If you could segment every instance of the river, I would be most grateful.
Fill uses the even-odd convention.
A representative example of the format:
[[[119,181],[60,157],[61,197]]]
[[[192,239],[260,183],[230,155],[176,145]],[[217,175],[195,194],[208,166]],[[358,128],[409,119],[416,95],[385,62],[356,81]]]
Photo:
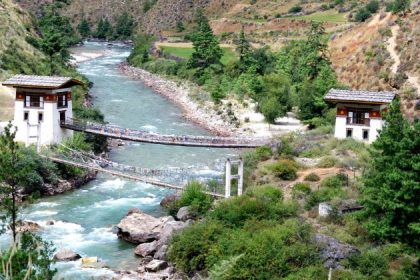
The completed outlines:
[[[97,256],[112,269],[137,269],[138,260],[133,253],[134,246],[118,239],[112,232],[112,226],[118,223],[130,208],[136,207],[151,215],[160,216],[166,214],[158,203],[172,191],[145,184],[100,174],[97,179],[83,187],[65,194],[38,200],[23,210],[23,218],[39,222],[43,227],[41,234],[45,240],[52,241],[57,249],[68,248],[84,256]],[[117,65],[126,59],[130,52],[129,48],[116,45],[110,47],[105,44],[90,42],[78,48],[78,51],[89,52],[106,52],[105,56],[83,62],[78,65],[79,72],[87,76],[94,84],[91,92],[95,98],[93,102],[105,115],[106,121],[124,127],[135,129],[144,129],[161,133],[176,134],[209,135],[206,131],[183,119],[179,109],[139,81],[133,80],[119,73]],[[182,147],[132,143],[113,150],[110,154],[111,160],[134,166],[158,168],[195,166],[200,169],[212,169],[216,166],[222,167],[224,159],[234,154],[233,150]],[[111,279],[113,272],[108,269],[91,269],[81,268],[80,261],[56,264],[58,272],[54,279]],[[50,220],[56,221],[53,226],[45,223]]]

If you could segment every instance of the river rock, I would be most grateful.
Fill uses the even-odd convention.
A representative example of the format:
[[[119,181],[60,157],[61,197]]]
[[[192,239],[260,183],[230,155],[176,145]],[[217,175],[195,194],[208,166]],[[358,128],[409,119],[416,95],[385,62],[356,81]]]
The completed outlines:
[[[349,257],[356,254],[359,254],[360,252],[357,248],[349,244],[344,243],[332,237],[321,234],[316,234],[315,239],[316,242],[320,248],[321,257],[324,263],[324,267],[331,268],[335,269],[340,267],[339,261]]]
[[[114,230],[118,237],[132,243],[137,244],[151,242],[159,238],[166,223],[175,222],[173,217],[169,216],[158,218],[149,215],[139,211],[134,213],[130,213],[125,217],[119,223]]]
[[[166,260],[167,256],[168,245],[165,244],[163,245],[158,249],[154,255],[154,258],[157,259],[162,260]]]
[[[145,270],[148,272],[156,272],[165,269],[168,265],[166,261],[159,260],[153,259],[152,261],[148,263],[145,267]]]
[[[80,255],[69,249],[62,249],[54,255],[54,259],[58,261],[74,261],[80,259],[81,257]]]
[[[157,249],[158,243],[157,245],[157,241],[152,241],[154,242],[145,243],[138,245],[135,250],[134,253],[139,256],[144,257],[149,256],[153,256]]]
[[[173,193],[175,194],[171,194],[165,197],[161,200],[160,205],[165,208],[168,208],[170,204],[177,200],[179,198],[179,194],[177,193]]]
[[[158,242],[158,246],[159,248],[164,245],[168,244],[171,238],[174,233],[183,229],[187,224],[183,222],[179,221],[169,221],[164,224],[160,234]]]
[[[17,229],[16,227],[17,232],[33,232],[37,231],[41,229],[41,226],[35,222],[29,221],[21,221],[21,220],[17,222]]]
[[[187,206],[183,207],[181,207],[178,211],[176,216],[178,220],[183,221],[183,222],[187,221],[187,220],[192,218],[192,216],[189,210],[189,207]]]

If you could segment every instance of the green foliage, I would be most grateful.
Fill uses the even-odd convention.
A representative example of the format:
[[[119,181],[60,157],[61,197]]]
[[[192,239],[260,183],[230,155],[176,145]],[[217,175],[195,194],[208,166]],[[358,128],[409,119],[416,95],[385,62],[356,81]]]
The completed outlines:
[[[246,195],[244,195],[220,202],[214,210],[207,215],[212,218],[220,221],[230,227],[240,227],[244,225],[245,221],[252,219],[260,220],[264,219],[273,220],[281,220],[287,217],[295,216],[297,209],[297,205],[293,203],[283,203],[281,191],[277,188],[270,186],[263,186],[261,187],[256,187],[246,191]]]
[[[392,4],[392,8],[391,9],[393,13],[396,13],[405,12],[410,9],[411,4],[411,0],[394,0]]]
[[[364,7],[358,10],[355,16],[355,20],[359,22],[363,22],[367,20],[371,15],[371,12]]]
[[[9,249],[3,252],[0,252],[0,279],[27,280],[25,279],[34,280],[51,280],[56,273],[56,269],[51,269],[51,265],[54,263],[53,258],[54,249],[51,244],[44,241],[39,237],[30,233],[24,233],[19,236],[19,241],[14,243]]]
[[[127,60],[131,64],[135,66],[141,66],[148,61],[149,61],[149,56],[148,54],[153,42],[153,36],[144,34],[140,34],[134,38],[134,47],[132,51]]]
[[[306,41],[295,41],[290,43],[280,51],[279,58],[278,69],[288,74],[295,89],[298,97],[297,104],[299,107],[298,116],[303,120],[309,120],[315,117],[321,117],[326,109],[328,108],[323,99],[328,90],[337,85],[337,79],[328,57],[326,38],[326,33],[322,23],[317,23],[313,22]]]
[[[303,198],[307,195],[311,193],[311,189],[309,185],[310,184],[299,182],[294,185],[293,188],[292,192],[293,198],[299,199]]]
[[[237,46],[236,51],[238,52],[239,56],[239,61],[238,63],[240,71],[243,72],[247,71],[251,66],[255,64],[255,61],[252,56],[252,47],[250,43],[247,39],[245,35],[244,28],[242,27],[241,31],[238,38],[236,42],[235,42]]]
[[[256,155],[258,159],[258,161],[264,161],[270,159],[272,155],[272,149],[268,146],[260,146],[262,147],[257,147],[255,150]]]
[[[191,39],[194,48],[194,52],[191,57],[189,61],[189,67],[194,68],[204,69],[208,67],[213,64],[220,64],[220,60],[223,53],[218,41],[211,28],[208,20],[204,15],[202,10],[199,10],[196,17],[196,24],[197,26],[195,32],[191,35]]]
[[[383,254],[377,250],[373,249],[374,250],[369,250],[360,255],[355,256],[349,259],[350,263],[350,267],[355,270],[359,270],[362,275],[370,276],[372,280],[373,279],[381,279],[381,276],[387,272],[387,261]]]
[[[131,37],[133,32],[134,25],[134,21],[133,17],[126,12],[124,12],[117,18],[115,28],[115,32],[113,37],[117,39],[127,39]]]
[[[315,206],[322,202],[326,202],[332,200],[332,199],[341,197],[343,195],[343,191],[341,189],[337,188],[322,188],[319,190],[314,191],[308,195],[306,199],[305,208],[306,210],[310,210]]]
[[[305,181],[314,182],[316,182],[320,180],[320,178],[317,174],[313,173],[309,173],[311,174],[306,175],[304,178]]]
[[[176,31],[178,32],[182,32],[186,29],[185,28],[183,21],[179,21],[181,20],[177,21],[176,26]]]
[[[113,28],[111,24],[107,18],[103,19],[102,17],[98,22],[97,27],[95,34],[94,34],[96,38],[103,39],[109,39],[113,37]]]
[[[291,8],[290,8],[288,12],[291,13],[298,13],[302,11],[303,9],[301,6],[297,5],[295,6],[294,6]]]
[[[326,188],[335,189],[339,189],[344,186],[344,184],[346,181],[346,176],[340,175],[333,175],[335,176],[331,176],[324,178],[321,182],[321,187]]]
[[[143,12],[146,13],[156,4],[157,0],[146,0],[143,4]]]
[[[286,159],[282,159],[277,162],[268,166],[267,165],[268,171],[269,170],[277,177],[284,180],[293,180],[297,178],[297,174],[298,166],[293,160]]]
[[[169,210],[170,214],[175,215],[181,207],[188,206],[190,212],[193,217],[197,217],[201,216],[207,212],[212,206],[213,198],[209,195],[204,193],[203,189],[205,189],[201,183],[194,181],[187,183],[179,199],[175,201],[169,206]]]
[[[263,89],[257,98],[259,102],[260,110],[261,112],[269,123],[274,123],[276,118],[284,116],[291,108],[290,97],[290,81],[286,75],[282,74],[270,74],[263,76]]]
[[[372,145],[370,165],[364,176],[364,186],[362,190],[363,195],[362,200],[366,217],[368,217],[367,228],[373,237],[382,240],[395,240],[405,242],[418,248],[420,243],[417,237],[420,232],[420,224],[418,218],[418,214],[420,210],[420,174],[419,170],[420,154],[420,139],[419,135],[420,127],[420,122],[416,121],[412,124],[405,120],[401,112],[399,100],[395,100],[391,105],[388,113],[385,117],[385,123],[376,141]]]
[[[377,12],[379,8],[379,2],[376,0],[372,0],[370,1],[366,4],[366,8],[371,14],[372,12],[372,14]]]
[[[77,29],[80,35],[83,38],[89,37],[91,33],[90,26],[88,22],[84,17],[81,22],[78,24]]]
[[[330,168],[336,166],[338,162],[338,159],[336,157],[332,156],[325,156],[327,157],[323,157],[321,160],[317,165],[317,167],[324,168]]]

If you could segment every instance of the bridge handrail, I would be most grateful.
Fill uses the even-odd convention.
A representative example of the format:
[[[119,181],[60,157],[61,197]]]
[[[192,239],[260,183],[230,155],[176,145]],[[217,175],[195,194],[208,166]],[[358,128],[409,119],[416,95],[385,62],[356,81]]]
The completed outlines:
[[[113,134],[150,140],[153,141],[177,142],[192,143],[198,143],[202,144],[206,143],[217,144],[269,144],[271,140],[270,138],[262,137],[232,137],[210,136],[180,135],[160,134],[144,130],[136,130],[124,128],[115,125],[103,124],[82,120],[69,118],[61,122],[61,125],[68,126],[81,130],[93,130]]]

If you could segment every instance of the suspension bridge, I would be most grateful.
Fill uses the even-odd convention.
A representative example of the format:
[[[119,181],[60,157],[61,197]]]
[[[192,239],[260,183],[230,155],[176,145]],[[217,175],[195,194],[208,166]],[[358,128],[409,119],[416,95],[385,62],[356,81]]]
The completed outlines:
[[[108,124],[102,124],[74,119],[66,119],[60,121],[61,127],[72,130],[124,140],[138,142],[168,145],[199,147],[226,148],[254,148],[271,144],[271,138],[253,137],[220,137],[204,136],[182,135],[174,135],[160,134],[142,130],[134,130],[120,127]]]
[[[49,150],[42,153],[42,157],[57,163],[64,164],[108,174],[161,187],[182,191],[185,188],[181,187],[189,180],[194,179],[200,181],[205,181],[212,180],[217,181],[222,179],[222,172],[216,173],[204,167],[200,171],[196,171],[198,167],[180,168],[174,168],[174,167],[163,169],[142,168],[127,165],[111,161],[105,158],[97,156],[93,154],[75,150],[60,144],[61,151],[53,151]],[[227,161],[229,175],[225,177],[230,178],[229,183],[225,178],[225,188],[218,184],[213,187],[206,185],[204,192],[214,197],[219,198],[230,196],[231,187],[230,180],[242,178],[239,174],[234,176],[230,175],[230,165],[239,161]],[[170,178],[172,182],[176,182],[180,185],[164,182],[165,178]]]

